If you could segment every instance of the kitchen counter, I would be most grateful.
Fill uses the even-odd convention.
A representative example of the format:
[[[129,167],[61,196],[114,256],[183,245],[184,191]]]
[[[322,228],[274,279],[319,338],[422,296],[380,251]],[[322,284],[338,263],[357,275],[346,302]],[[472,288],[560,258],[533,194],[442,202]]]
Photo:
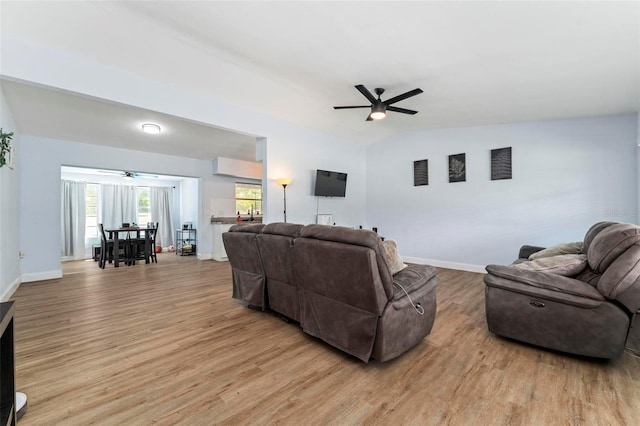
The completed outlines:
[[[211,223],[214,224],[218,223],[219,224],[237,224],[237,216],[226,217],[220,216],[217,217],[211,216]],[[241,219],[242,219],[242,223],[262,223],[262,216],[254,216],[254,220],[252,222],[249,215],[240,215]]]

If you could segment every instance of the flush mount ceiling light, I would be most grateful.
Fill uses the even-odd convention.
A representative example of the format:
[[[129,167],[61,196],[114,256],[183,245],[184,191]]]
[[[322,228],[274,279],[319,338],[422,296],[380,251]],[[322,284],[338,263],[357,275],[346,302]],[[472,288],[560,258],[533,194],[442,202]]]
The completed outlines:
[[[146,124],[142,124],[142,129],[145,133],[152,134],[159,134],[161,130],[160,126],[156,124],[148,123],[144,123]]]

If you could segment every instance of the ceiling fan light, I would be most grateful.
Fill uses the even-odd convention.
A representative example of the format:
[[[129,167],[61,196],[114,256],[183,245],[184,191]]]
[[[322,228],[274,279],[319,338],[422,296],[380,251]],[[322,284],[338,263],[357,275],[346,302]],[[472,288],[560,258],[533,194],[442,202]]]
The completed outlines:
[[[145,133],[154,134],[159,134],[161,130],[160,126],[156,124],[150,123],[144,123],[146,124],[142,124],[142,129]]]
[[[378,120],[384,118],[386,115],[385,111],[372,111],[372,113],[370,115],[371,118],[375,120]]]

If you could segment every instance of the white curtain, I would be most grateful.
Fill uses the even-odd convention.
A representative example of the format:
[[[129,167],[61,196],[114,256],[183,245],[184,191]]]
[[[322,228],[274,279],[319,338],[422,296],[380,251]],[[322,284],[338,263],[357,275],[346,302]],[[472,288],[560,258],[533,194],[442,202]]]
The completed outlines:
[[[168,187],[150,187],[150,198],[151,220],[158,223],[158,229],[156,239],[156,244],[162,247],[167,247],[175,244],[173,234],[172,223],[172,188]]]
[[[86,210],[86,183],[74,181],[62,180],[61,185],[62,202],[61,203],[61,223],[62,256],[77,259],[83,259],[85,256],[85,232]]]
[[[119,228],[124,223],[132,224],[137,222],[136,187],[127,185],[105,184],[100,184],[100,203],[98,222],[103,224],[105,229],[112,228]]]

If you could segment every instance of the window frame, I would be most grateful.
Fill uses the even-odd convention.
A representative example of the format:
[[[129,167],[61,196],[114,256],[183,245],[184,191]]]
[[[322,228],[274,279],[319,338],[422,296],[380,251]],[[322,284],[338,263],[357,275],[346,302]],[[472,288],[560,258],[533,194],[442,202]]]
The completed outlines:
[[[254,183],[250,182],[236,181],[234,185],[235,199],[235,210],[241,214],[247,209],[240,209],[238,203],[239,202],[246,202],[253,203],[254,214],[257,214],[257,212],[262,212],[263,192],[262,183]],[[253,187],[257,187],[254,189],[259,189],[260,198],[254,198],[238,197],[238,186],[240,185],[248,186]]]
[[[100,238],[99,232],[98,221],[99,199],[99,184],[93,183],[86,183],[85,202],[85,245],[91,241],[96,238]],[[89,198],[95,198],[95,202],[94,206],[95,211],[93,215],[90,215],[89,210]],[[89,188],[95,188],[95,195],[89,195],[90,191]],[[96,233],[87,232],[94,229]]]

